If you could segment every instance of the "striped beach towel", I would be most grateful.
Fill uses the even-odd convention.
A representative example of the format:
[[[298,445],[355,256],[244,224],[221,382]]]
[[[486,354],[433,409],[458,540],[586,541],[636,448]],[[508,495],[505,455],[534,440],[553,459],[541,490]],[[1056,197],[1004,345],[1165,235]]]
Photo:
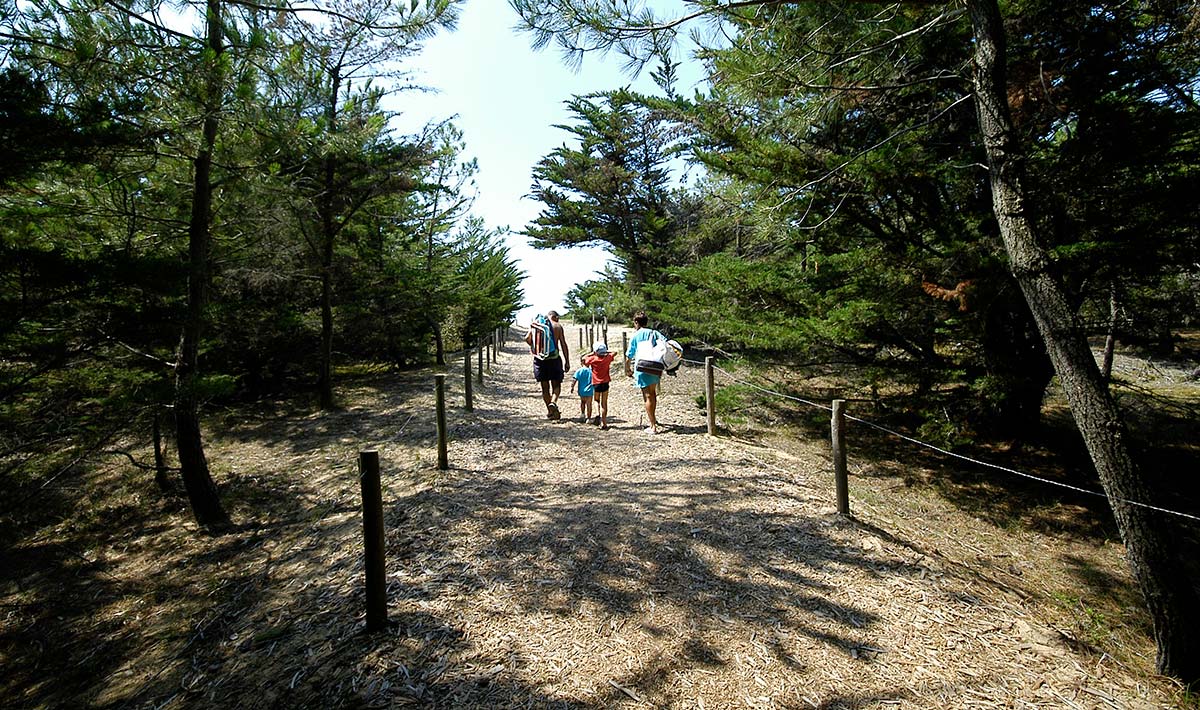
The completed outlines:
[[[551,359],[558,357],[557,346],[552,322],[546,315],[537,315],[530,326],[531,338],[531,350],[535,358],[542,360]]]

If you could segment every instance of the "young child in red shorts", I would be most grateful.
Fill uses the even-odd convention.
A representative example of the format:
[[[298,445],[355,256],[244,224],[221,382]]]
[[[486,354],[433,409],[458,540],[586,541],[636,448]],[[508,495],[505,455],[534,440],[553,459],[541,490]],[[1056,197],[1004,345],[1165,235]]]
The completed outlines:
[[[609,428],[607,416],[608,412],[608,396],[611,380],[610,368],[615,355],[608,350],[607,345],[603,342],[596,342],[592,352],[583,359],[584,364],[590,368],[592,373],[592,384],[594,392],[594,398],[599,411],[598,422],[605,431]]]

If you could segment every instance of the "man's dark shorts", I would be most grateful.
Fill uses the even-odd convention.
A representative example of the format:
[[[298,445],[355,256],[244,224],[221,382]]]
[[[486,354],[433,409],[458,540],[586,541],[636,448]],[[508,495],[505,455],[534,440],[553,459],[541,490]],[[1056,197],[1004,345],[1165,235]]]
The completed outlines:
[[[561,357],[543,360],[534,359],[534,379],[538,382],[544,382],[561,383],[564,378],[564,374],[563,365]]]

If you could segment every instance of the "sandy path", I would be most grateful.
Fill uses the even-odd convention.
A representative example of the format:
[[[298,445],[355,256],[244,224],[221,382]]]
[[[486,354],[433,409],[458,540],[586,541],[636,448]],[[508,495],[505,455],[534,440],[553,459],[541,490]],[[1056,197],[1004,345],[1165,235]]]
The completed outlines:
[[[1114,668],[1085,666],[1060,634],[1037,623],[1014,591],[978,578],[869,523],[843,520],[834,513],[828,460],[819,448],[803,459],[705,434],[704,414],[695,401],[703,386],[699,368],[665,379],[658,412],[669,431],[653,437],[642,432],[640,393],[618,374],[611,393],[612,430],[605,432],[570,419],[578,400],[562,396],[563,421],[547,422],[523,344],[511,341],[484,387],[476,392],[475,413],[459,415],[452,429],[450,474],[404,501],[395,511],[393,601],[408,637],[424,638],[419,668],[403,666],[404,683],[390,686],[388,701],[451,707],[1141,707],[1160,707],[1162,700]],[[619,330],[609,336],[619,348]]]
[[[6,688],[20,707],[232,708],[612,708],[1136,708],[1171,707],[1170,686],[1147,676],[1145,658],[1136,674],[1043,622],[1051,591],[1041,581],[1058,574],[1102,575],[1112,589],[1131,589],[1115,545],[1095,545],[1101,564],[1091,565],[1079,541],[997,528],[934,496],[911,495],[896,476],[850,478],[854,521],[835,515],[827,448],[822,442],[787,441],[791,454],[705,434],[699,368],[665,379],[658,412],[668,431],[655,437],[641,432],[641,396],[623,376],[613,381],[610,431],[570,420],[578,400],[561,399],[565,420],[547,422],[524,343],[512,341],[476,393],[474,412],[463,412],[461,359],[447,368],[450,471],[436,471],[430,371],[363,374],[338,387],[345,409],[320,413],[288,400],[213,415],[209,425],[211,459],[232,500],[239,530],[217,538],[199,535],[184,509],[158,514],[84,555],[49,558],[36,539],[17,552],[30,560],[19,578],[45,582],[6,589]],[[383,463],[390,630],[363,635],[362,542],[357,453],[378,448]],[[107,482],[138,494],[150,484],[142,472],[127,483],[115,467]],[[68,595],[51,605],[35,595],[48,588]]]

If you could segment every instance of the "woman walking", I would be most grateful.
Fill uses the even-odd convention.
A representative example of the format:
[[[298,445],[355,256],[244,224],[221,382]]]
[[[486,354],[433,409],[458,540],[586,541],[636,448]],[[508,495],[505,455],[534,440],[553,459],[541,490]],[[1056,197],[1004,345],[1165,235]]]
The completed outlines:
[[[661,375],[640,371],[634,372],[633,368],[639,343],[644,343],[643,348],[666,342],[666,338],[658,331],[648,327],[648,318],[644,311],[639,311],[634,316],[634,324],[637,329],[630,339],[625,361],[626,376],[636,375],[636,384],[640,388],[649,424],[644,431],[649,434],[658,434],[660,430],[656,417],[657,393]]]

